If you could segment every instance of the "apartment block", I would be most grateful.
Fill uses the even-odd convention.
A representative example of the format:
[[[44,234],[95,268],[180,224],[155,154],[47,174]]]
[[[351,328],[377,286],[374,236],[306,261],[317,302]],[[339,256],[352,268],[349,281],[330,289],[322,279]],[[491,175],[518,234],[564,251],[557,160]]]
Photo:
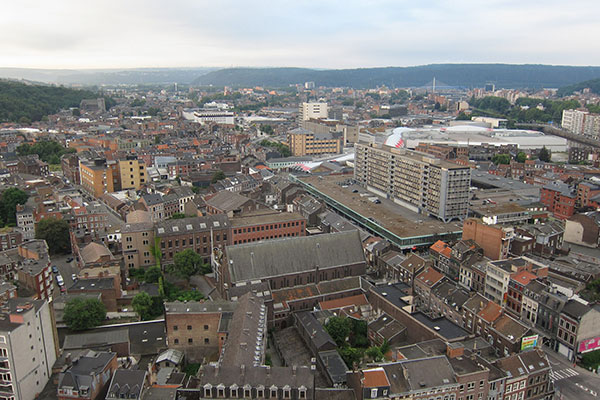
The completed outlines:
[[[566,130],[573,133],[595,138],[600,136],[600,114],[593,114],[584,109],[571,109],[569,110],[563,110],[562,121],[561,125]]]
[[[430,215],[447,222],[454,219],[462,219],[467,216],[471,175],[470,168],[462,166],[418,152],[381,145],[360,143],[356,145],[355,166],[355,179],[372,192],[388,198],[401,205],[416,212]]]
[[[147,182],[147,177],[146,166],[143,160],[139,160],[136,156],[127,156],[126,160],[119,160],[118,164],[121,186],[121,190],[126,190],[130,189],[137,190]]]
[[[115,187],[120,187],[120,178],[117,166],[114,162],[108,162],[104,159],[96,159],[89,161],[80,161],[80,172],[81,186],[89,193],[95,197],[99,197],[105,193],[110,193],[115,191]]]
[[[307,121],[313,119],[324,119],[328,118],[328,104],[324,102],[303,102],[300,107],[300,116],[301,121]]]
[[[156,263],[150,251],[150,246],[154,244],[154,226],[152,222],[141,222],[137,223],[126,223],[122,230],[122,250],[124,263],[128,269],[132,268],[149,267]]]
[[[337,154],[341,153],[343,145],[343,132],[329,132],[317,133],[301,128],[297,128],[288,132],[287,138],[289,148],[293,156],[306,156],[328,154]]]
[[[49,380],[52,373],[52,367],[57,359],[58,343],[56,329],[52,321],[49,303],[44,300],[32,300],[21,298],[17,298],[9,300],[1,306],[0,313],[2,322],[0,326],[0,398],[9,399],[32,400],[40,394]]]

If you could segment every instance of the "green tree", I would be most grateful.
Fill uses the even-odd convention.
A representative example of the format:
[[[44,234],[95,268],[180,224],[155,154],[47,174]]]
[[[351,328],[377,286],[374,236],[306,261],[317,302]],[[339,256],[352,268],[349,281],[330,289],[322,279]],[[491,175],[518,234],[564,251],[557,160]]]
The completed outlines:
[[[177,219],[181,219],[186,218],[186,215],[183,213],[174,213],[169,219],[173,220]]]
[[[140,292],[134,296],[132,302],[132,306],[135,312],[137,313],[141,320],[148,320],[152,318],[152,312],[153,301],[150,295],[144,292]]]
[[[337,350],[348,367],[349,368],[353,368],[354,364],[359,365],[362,359],[363,355],[363,350],[351,347],[344,347]]]
[[[63,319],[68,327],[73,330],[83,330],[95,327],[101,324],[106,319],[106,309],[103,303],[97,299],[91,298],[87,299],[75,298],[68,301],[64,309],[64,315]]]
[[[347,339],[350,333],[352,327],[349,319],[342,317],[335,316],[330,318],[325,325],[326,330],[339,347],[347,346]]]
[[[369,343],[367,329],[367,322],[363,320],[349,319],[351,324],[351,329],[350,342],[351,346],[356,347],[360,347],[365,348],[369,346]]]
[[[72,115],[76,117],[79,117],[81,115],[80,112],[79,108],[73,108],[72,111]]]
[[[0,201],[0,216],[1,220],[7,224],[12,225],[16,224],[16,206],[19,205],[25,204],[28,198],[28,194],[22,190],[17,188],[7,188],[2,194]]]
[[[492,161],[493,163],[497,165],[500,164],[510,164],[511,157],[507,154],[497,154],[493,156]]]
[[[551,154],[549,150],[544,146],[540,151],[538,155],[538,157],[540,161],[549,162],[551,161]]]
[[[267,124],[268,125],[262,125],[260,129],[262,132],[268,135],[272,135],[274,132],[273,128],[272,126]]]
[[[390,344],[387,339],[384,339],[384,341],[380,347],[381,352],[384,356],[389,352],[391,347]]]
[[[471,117],[465,113],[466,112],[461,111],[456,118],[456,120],[461,120],[470,121],[471,119]]]
[[[145,271],[144,277],[144,281],[147,283],[158,283],[160,278],[162,277],[162,272],[160,268],[161,267],[154,266],[149,268]]]
[[[160,270],[161,268],[162,253],[161,248],[161,241],[160,237],[155,237],[154,242],[154,243],[149,246],[149,250],[155,261],[155,264]]]
[[[372,359],[373,361],[378,362],[382,360],[384,355],[383,354],[379,346],[373,346],[371,347],[370,347],[365,351],[365,355]]]
[[[38,222],[35,228],[35,235],[36,239],[44,239],[48,245],[51,254],[68,254],[71,250],[71,246],[69,232],[69,224],[65,221],[53,217],[49,218],[45,218]]]
[[[178,276],[183,278],[187,278],[200,272],[203,261],[202,257],[192,249],[186,249],[182,251],[175,254],[174,259],[174,264],[170,268],[170,272]]]
[[[226,176],[223,171],[219,170],[214,173],[212,178],[211,181],[213,184],[221,180],[226,178]]]
[[[523,163],[527,160],[527,156],[526,153],[522,152],[519,152],[516,157],[517,162],[522,163]]]

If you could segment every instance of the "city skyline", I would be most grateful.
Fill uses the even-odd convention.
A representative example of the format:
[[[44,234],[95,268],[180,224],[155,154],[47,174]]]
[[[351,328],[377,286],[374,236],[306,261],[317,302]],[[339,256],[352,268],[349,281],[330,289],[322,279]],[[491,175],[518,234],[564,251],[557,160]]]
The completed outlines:
[[[319,3],[299,2],[275,6],[267,2],[205,2],[175,1],[168,4],[158,1],[103,2],[80,7],[73,1],[61,1],[50,4],[18,3],[9,4],[0,18],[0,32],[4,39],[0,45],[3,56],[2,67],[75,69],[114,68],[272,66],[279,67],[342,68],[421,65],[435,63],[489,63],[579,65],[600,65],[599,45],[583,39],[599,36],[600,30],[594,19],[600,8],[600,3],[584,0],[576,0],[568,4],[556,1],[539,2],[488,1],[483,8],[478,2],[466,0],[457,2],[431,1],[416,5],[406,1],[366,3],[356,1]]]

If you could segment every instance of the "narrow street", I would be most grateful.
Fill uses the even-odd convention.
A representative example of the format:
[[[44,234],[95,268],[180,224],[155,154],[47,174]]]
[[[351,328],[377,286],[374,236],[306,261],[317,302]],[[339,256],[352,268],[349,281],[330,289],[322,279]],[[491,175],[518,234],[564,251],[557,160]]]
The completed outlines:
[[[544,346],[543,349],[547,355],[552,369],[551,377],[554,382],[555,392],[556,390],[555,398],[567,400],[575,399],[580,400],[592,400],[600,398],[600,375],[593,373],[573,364],[563,356],[551,350]]]

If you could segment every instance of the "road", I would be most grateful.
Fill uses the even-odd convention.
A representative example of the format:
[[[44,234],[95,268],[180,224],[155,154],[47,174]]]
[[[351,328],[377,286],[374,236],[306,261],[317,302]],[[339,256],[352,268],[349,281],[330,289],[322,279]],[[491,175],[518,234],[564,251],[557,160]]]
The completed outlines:
[[[568,400],[598,400],[600,397],[600,375],[588,371],[578,366],[574,366],[571,362],[561,355],[551,350],[544,346],[543,349],[547,355],[552,368],[551,378],[553,379],[556,393],[554,398]]]
[[[69,255],[55,255],[51,256],[51,265],[56,265],[60,273],[63,278],[67,289],[72,286],[73,282],[72,278],[72,274],[79,272],[74,260],[68,263],[66,260],[73,257],[70,253]],[[53,279],[54,285],[54,296],[60,295],[60,289],[59,289],[55,278]]]

